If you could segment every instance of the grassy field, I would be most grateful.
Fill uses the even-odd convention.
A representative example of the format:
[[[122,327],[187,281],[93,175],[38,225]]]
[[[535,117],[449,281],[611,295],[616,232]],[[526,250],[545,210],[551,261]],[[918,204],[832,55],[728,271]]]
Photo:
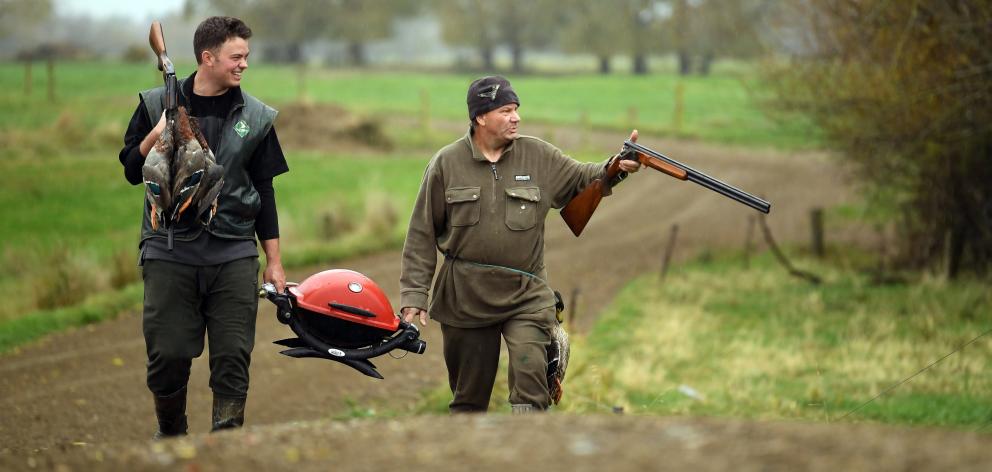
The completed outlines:
[[[819,145],[818,135],[810,124],[799,119],[771,120],[762,113],[760,105],[767,97],[767,90],[747,68],[735,68],[704,77],[681,78],[671,73],[640,76],[617,74],[606,76],[591,74],[510,77],[521,98],[523,119],[565,126],[588,126],[622,130],[635,126],[650,133],[674,135],[723,143],[807,149]],[[46,100],[46,72],[39,64],[33,68],[30,95],[26,95],[24,66],[20,64],[0,64],[0,108],[0,132],[40,128],[59,133],[75,127],[84,132],[77,140],[92,141],[91,130],[101,130],[100,140],[119,139],[135,105],[137,91],[161,84],[161,76],[148,64],[70,63],[56,65],[55,103]],[[307,71],[304,91],[300,91],[296,68],[266,64],[249,69],[244,82],[246,89],[270,104],[294,102],[304,96],[310,101],[339,104],[356,113],[424,115],[447,120],[466,120],[464,90],[475,76],[462,74],[318,69]],[[680,82],[683,89],[681,126],[675,125],[676,91]],[[181,76],[194,69],[188,64],[178,66]]]
[[[825,283],[816,287],[789,276],[768,254],[744,269],[739,257],[725,257],[675,268],[662,283],[654,274],[637,278],[623,290],[589,333],[574,336],[563,401],[555,410],[573,413],[606,413],[620,411],[633,414],[711,416],[825,422],[872,422],[953,427],[987,431],[992,425],[992,334],[986,335],[900,386],[864,406],[870,399],[991,329],[988,315],[992,310],[992,297],[983,281],[963,281],[952,285],[938,280],[923,280],[909,284],[873,286],[866,275],[828,263],[802,259],[802,265],[825,277]],[[445,384],[432,391],[417,410],[422,413],[444,413],[451,396]],[[505,352],[490,410],[500,412],[507,410],[506,359]],[[386,410],[377,414],[397,414]]]
[[[578,412],[602,411],[617,405],[632,413],[706,415],[822,421],[864,421],[987,428],[992,422],[992,336],[985,336],[923,373],[846,417],[850,412],[891,386],[910,376],[988,330],[992,296],[982,281],[964,281],[951,285],[936,279],[897,285],[873,286],[865,275],[810,260],[802,263],[826,278],[822,285],[813,286],[791,277],[768,256],[746,271],[735,258],[693,263],[673,273],[661,284],[655,276],[645,276],[630,284],[588,336],[576,342],[564,410]]]

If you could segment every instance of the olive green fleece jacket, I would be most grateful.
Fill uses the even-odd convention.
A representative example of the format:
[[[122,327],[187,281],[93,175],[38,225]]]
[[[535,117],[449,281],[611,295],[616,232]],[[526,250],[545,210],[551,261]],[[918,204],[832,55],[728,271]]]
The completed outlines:
[[[561,208],[594,179],[602,175],[607,163],[579,163],[552,145],[535,137],[521,136],[507,146],[496,163],[489,162],[473,143],[470,130],[464,137],[441,149],[428,163],[411,218],[403,250],[400,284],[401,306],[427,309],[432,318],[442,323],[461,328],[475,328],[499,323],[513,316],[536,313],[555,304],[553,293],[548,283],[544,262],[544,228],[547,213],[553,208]],[[427,302],[430,284],[436,268],[437,251],[447,255],[438,273],[429,310]]]

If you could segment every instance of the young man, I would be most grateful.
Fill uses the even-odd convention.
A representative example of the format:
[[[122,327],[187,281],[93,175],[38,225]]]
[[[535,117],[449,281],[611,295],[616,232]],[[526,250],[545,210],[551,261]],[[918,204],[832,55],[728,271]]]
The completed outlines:
[[[166,229],[153,229],[149,217],[149,203],[145,202],[140,244],[140,262],[145,286],[143,328],[148,358],[146,382],[153,395],[158,424],[156,438],[187,434],[186,397],[191,361],[203,352],[205,332],[209,338],[210,386],[213,392],[212,431],[242,426],[248,389],[250,356],[254,343],[259,263],[256,234],[267,257],[263,279],[282,290],[286,279],[280,260],[277,213],[272,178],[289,170],[272,124],[278,112],[241,90],[241,76],[248,66],[250,27],[235,17],[210,17],[197,27],[193,42],[198,66],[194,73],[179,83],[178,102],[194,117],[218,163],[224,167],[224,183],[214,217],[205,226],[198,215],[187,214],[174,227],[174,246],[169,248]],[[140,102],[132,118],[119,156],[127,180],[134,185],[142,184],[142,163],[166,126],[163,108],[164,86],[140,93]]]
[[[428,164],[409,226],[403,253],[401,280],[401,314],[408,323],[416,316],[426,326],[428,289],[435,270],[436,250],[443,252],[445,260],[437,276],[429,315],[441,323],[445,360],[454,397],[449,407],[451,412],[486,412],[497,371],[501,337],[506,340],[509,353],[509,401],[514,412],[543,411],[549,406],[546,351],[555,319],[555,298],[543,262],[545,216],[551,208],[561,208],[607,168],[604,163],[579,163],[539,138],[518,135],[520,101],[508,81],[501,76],[479,78],[469,86],[467,102],[471,128],[464,137],[441,149]],[[641,164],[627,160],[620,164],[623,171],[636,172]]]

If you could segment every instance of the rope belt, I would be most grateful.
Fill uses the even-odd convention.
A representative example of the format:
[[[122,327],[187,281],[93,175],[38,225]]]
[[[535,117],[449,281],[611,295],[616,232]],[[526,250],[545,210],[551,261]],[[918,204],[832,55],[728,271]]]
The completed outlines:
[[[505,266],[483,263],[466,259],[453,255],[448,250],[442,253],[446,260],[463,262],[480,267],[504,270],[526,276],[542,282],[552,293],[555,300],[555,307],[559,318],[558,321],[561,322],[561,313],[564,309],[564,302],[562,297],[559,292],[553,289],[548,281],[541,277],[535,274],[518,269]]]
[[[505,270],[511,272],[527,276],[545,283],[549,287],[551,286],[546,280],[535,274],[521,270],[505,266],[482,263],[466,259],[453,255],[449,252],[444,252],[443,255],[446,260],[458,261],[481,267]]]

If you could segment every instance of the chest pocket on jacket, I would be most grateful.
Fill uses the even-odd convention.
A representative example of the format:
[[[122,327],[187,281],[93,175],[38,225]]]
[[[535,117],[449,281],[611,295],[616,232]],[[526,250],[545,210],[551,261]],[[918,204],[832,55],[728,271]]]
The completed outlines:
[[[506,214],[505,219],[507,227],[512,230],[527,230],[532,228],[536,225],[539,215],[540,190],[539,187],[516,187],[505,189],[506,197]]]
[[[480,193],[481,187],[453,187],[445,190],[445,198],[448,210],[449,225],[453,226],[470,226],[478,223],[480,216]]]

